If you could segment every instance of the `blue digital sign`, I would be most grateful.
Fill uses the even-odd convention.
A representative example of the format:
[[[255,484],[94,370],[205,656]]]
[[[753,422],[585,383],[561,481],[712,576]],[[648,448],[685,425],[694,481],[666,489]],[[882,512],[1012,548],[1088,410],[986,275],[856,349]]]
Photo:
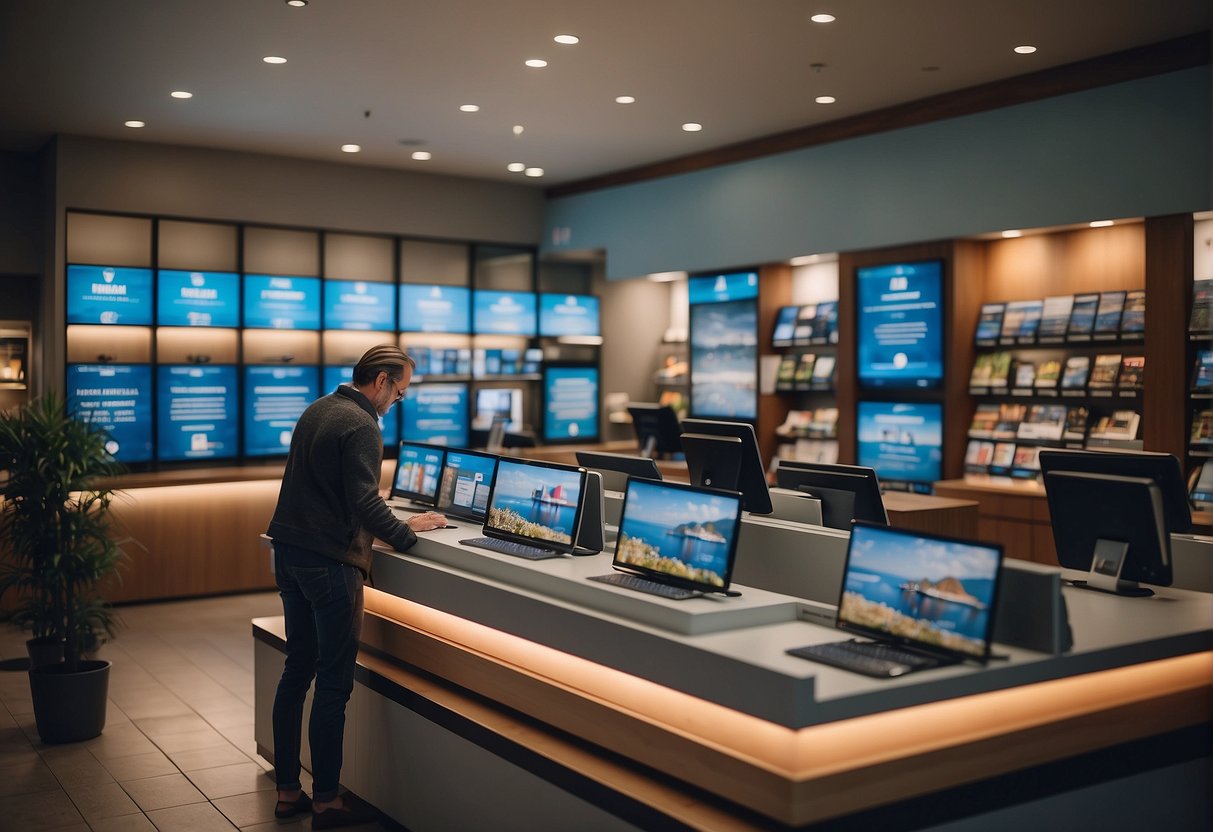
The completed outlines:
[[[544,437],[546,441],[578,440],[593,441],[597,439],[599,431],[599,373],[596,367],[549,367],[544,370]]]
[[[688,279],[688,289],[689,303],[693,305],[697,304],[723,302],[755,298],[758,296],[758,275],[755,271],[730,274],[695,276]]]
[[[468,442],[468,385],[460,383],[435,383],[410,386],[407,390],[402,404],[404,437],[407,441],[454,446],[466,446]]]
[[[464,287],[404,284],[399,287],[399,312],[400,330],[406,332],[434,332],[467,334],[471,331],[470,320],[470,290]]]
[[[937,386],[943,376],[942,266],[938,260],[920,263],[900,264],[858,269],[858,367],[860,384],[867,386]]]
[[[80,265],[68,265],[67,270],[67,324],[148,325],[152,324],[152,274],[151,269]]]
[[[157,369],[157,389],[158,429],[157,458],[163,461],[229,458],[238,456],[237,367],[222,365],[162,365]]]
[[[77,418],[104,428],[109,434],[105,449],[116,459],[125,463],[147,462],[152,458],[152,441],[151,367],[144,364],[76,364],[67,366],[67,407]]]
[[[915,483],[930,483],[941,478],[942,446],[942,406],[937,403],[895,403],[866,401],[858,403],[858,465],[874,468],[881,480]]]
[[[479,334],[492,334],[534,336],[536,331],[536,295],[528,292],[505,292],[477,290],[474,294],[474,333]]]
[[[249,366],[244,368],[244,448],[246,456],[264,456],[283,455],[288,452],[294,427],[300,415],[318,396],[318,372],[315,366]]]
[[[157,324],[164,326],[236,327],[240,324],[240,296],[239,277],[236,273],[163,270],[158,272]]]
[[[254,328],[314,330],[320,328],[321,311],[320,298],[320,282],[319,278],[263,275],[246,275],[244,279],[244,326]]]
[[[599,299],[594,296],[582,295],[548,294],[540,294],[539,335],[549,337],[574,336],[600,336]]]
[[[395,284],[376,282],[326,280],[324,284],[324,325],[326,329],[362,330],[367,331],[393,331],[395,327],[396,290]]]
[[[711,418],[754,419],[757,413],[758,383],[757,303],[751,299],[732,302],[694,305],[690,309],[690,348],[691,416]]]
[[[352,381],[353,366],[327,366],[323,368],[321,396],[331,393],[341,384]],[[391,447],[396,445],[399,441],[399,407],[393,407],[386,416],[379,417],[379,425],[384,441],[385,446]]]

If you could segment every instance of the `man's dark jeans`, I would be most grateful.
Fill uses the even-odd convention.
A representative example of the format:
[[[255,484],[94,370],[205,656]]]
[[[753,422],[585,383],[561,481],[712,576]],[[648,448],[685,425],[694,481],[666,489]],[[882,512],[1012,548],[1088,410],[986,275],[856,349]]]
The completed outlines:
[[[336,798],[342,762],[345,707],[351,694],[363,612],[363,578],[359,569],[305,549],[274,542],[276,582],[283,602],[287,643],[285,665],[273,705],[274,764],[277,787],[283,790],[299,789],[301,729],[304,699],[314,677],[316,681],[309,726],[314,801],[328,801]]]

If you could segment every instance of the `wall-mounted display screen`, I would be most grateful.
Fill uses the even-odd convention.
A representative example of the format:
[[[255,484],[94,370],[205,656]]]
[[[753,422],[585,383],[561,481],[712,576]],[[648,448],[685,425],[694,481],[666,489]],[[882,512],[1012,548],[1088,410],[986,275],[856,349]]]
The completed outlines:
[[[162,365],[157,368],[157,458],[162,461],[175,461],[230,458],[238,456],[237,367],[228,365]]]
[[[698,304],[690,306],[690,412],[692,416],[749,420],[757,417],[757,303],[753,299],[723,303]]]
[[[881,481],[928,485],[941,478],[942,444],[942,406],[938,403],[900,403],[861,401],[858,405],[858,464],[875,469]]]
[[[897,264],[858,269],[858,374],[861,385],[871,387],[929,387],[939,385],[943,375],[942,264],[939,260],[915,263]]]
[[[124,463],[148,462],[152,456],[152,376],[150,364],[75,364],[67,366],[67,406],[76,417],[104,428],[110,434],[105,448],[116,459]]]
[[[474,313],[473,331],[477,334],[493,334],[534,336],[536,332],[536,295],[529,292],[509,292],[478,290],[473,293]]]
[[[544,413],[543,430],[545,441],[551,442],[568,440],[595,441],[599,433],[599,372],[597,366],[569,367],[547,366],[544,372]]]
[[[779,309],[772,335],[772,346],[776,347],[789,346],[793,343],[793,339],[796,327],[797,318],[800,310],[800,306],[784,306]]]
[[[288,452],[293,431],[299,416],[319,395],[318,367],[310,366],[246,366],[244,370],[244,450],[246,457],[284,455]]]
[[[688,281],[688,297],[690,305],[733,301],[758,298],[758,274],[754,272],[741,272],[729,274],[692,276]]]
[[[170,270],[160,270],[157,274],[157,324],[164,326],[235,327],[240,326],[240,292],[239,275],[227,272],[198,272]]]
[[[320,282],[319,278],[263,275],[246,275],[244,279],[243,304],[243,314],[244,326],[254,328],[290,329],[319,330],[321,321]]]
[[[522,389],[516,388],[483,387],[477,390],[473,426],[477,430],[488,430],[496,417],[506,420],[506,430],[514,432],[521,431],[523,427],[523,416],[524,394]]]
[[[598,297],[587,295],[553,294],[544,293],[539,296],[540,305],[539,318],[539,335],[547,337],[576,336],[600,336],[599,301]]]
[[[396,285],[387,283],[359,281],[324,280],[324,328],[329,329],[376,331],[394,331],[396,326],[395,314],[396,306]]]
[[[353,366],[325,366],[322,372],[322,383],[318,397],[331,393],[341,384],[352,381]],[[393,447],[400,441],[399,414],[400,405],[391,409],[386,417],[380,416],[378,422],[386,447]]]
[[[67,270],[67,324],[82,324],[151,325],[153,317],[152,301],[153,293],[151,269],[84,265],[68,265]]]
[[[399,286],[399,330],[406,332],[430,332],[464,334],[470,333],[470,290],[465,287],[424,284],[407,284]]]
[[[403,415],[403,438],[407,441],[462,447],[468,445],[469,432],[468,421],[468,385],[463,383],[414,384],[407,389],[401,407]]]

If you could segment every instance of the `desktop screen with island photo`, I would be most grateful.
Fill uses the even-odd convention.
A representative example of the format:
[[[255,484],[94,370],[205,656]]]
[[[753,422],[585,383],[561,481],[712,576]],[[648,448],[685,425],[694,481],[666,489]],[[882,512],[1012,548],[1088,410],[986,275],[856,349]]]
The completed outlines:
[[[586,469],[556,464],[501,458],[498,463],[483,530],[486,535],[571,551],[577,534],[586,475]]]

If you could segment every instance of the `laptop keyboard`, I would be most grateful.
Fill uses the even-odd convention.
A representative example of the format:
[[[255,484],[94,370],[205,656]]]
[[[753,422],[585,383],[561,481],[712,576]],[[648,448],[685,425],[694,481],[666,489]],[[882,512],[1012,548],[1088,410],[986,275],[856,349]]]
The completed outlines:
[[[870,676],[885,678],[900,676],[913,671],[944,665],[944,660],[927,656],[890,645],[871,642],[847,641],[805,646],[788,650],[789,654]]]
[[[462,544],[530,560],[537,560],[557,558],[562,557],[562,554],[550,549],[488,537],[479,537],[458,541]]]
[[[675,600],[684,600],[695,596],[700,593],[680,587],[670,585],[632,575],[620,573],[588,577],[590,580],[613,585]]]

